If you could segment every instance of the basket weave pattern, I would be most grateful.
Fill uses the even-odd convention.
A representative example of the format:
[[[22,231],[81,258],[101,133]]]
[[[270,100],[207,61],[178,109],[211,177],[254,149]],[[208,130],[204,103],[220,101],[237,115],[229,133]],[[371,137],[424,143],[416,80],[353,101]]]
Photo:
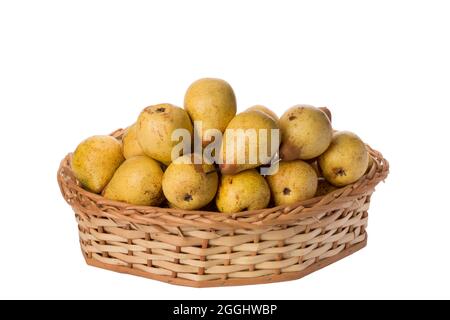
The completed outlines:
[[[389,165],[379,152],[368,148],[374,162],[369,172],[356,182],[322,197],[318,197],[290,205],[232,214],[202,211],[189,211],[167,208],[136,206],[109,200],[81,188],[70,167],[71,154],[67,155],[61,163],[58,173],[58,182],[64,198],[73,207],[78,225],[81,248],[87,264],[115,271],[132,274],[175,284],[199,287],[251,284],[273,282],[299,278],[338,260],[364,247],[367,240],[366,231],[370,199],[376,185],[388,176]],[[113,135],[120,138],[122,131],[118,130]]]

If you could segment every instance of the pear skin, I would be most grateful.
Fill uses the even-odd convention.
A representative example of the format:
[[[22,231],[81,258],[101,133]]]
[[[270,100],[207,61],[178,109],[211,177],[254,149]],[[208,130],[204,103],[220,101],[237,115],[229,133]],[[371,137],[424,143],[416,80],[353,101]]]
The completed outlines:
[[[316,193],[318,181],[318,178],[316,173],[312,166],[301,160],[296,160],[292,161],[280,161],[278,172],[273,175],[266,176],[270,188],[275,205],[282,205],[294,203],[312,198]]]
[[[241,113],[232,119],[225,131],[222,141],[219,158],[221,162],[220,169],[222,174],[235,174],[242,171],[258,167],[269,162],[278,150],[279,144],[279,135],[273,142],[274,146],[272,148],[272,130],[278,130],[276,133],[280,133],[276,121],[264,113],[259,111],[252,110]],[[241,146],[237,141],[237,136],[235,133],[244,133],[249,132]],[[227,152],[235,155],[232,159],[227,159]],[[260,152],[268,156],[265,160],[260,158]],[[237,159],[239,154],[243,155],[243,163],[239,163],[241,159]],[[261,146],[265,149],[260,150]]]
[[[160,204],[164,198],[162,191],[162,182],[163,172],[158,162],[146,156],[135,156],[126,160],[117,170],[103,192],[103,196],[108,199],[124,202],[135,205],[155,206]]]
[[[176,106],[169,104],[160,104],[147,107],[141,113],[137,121],[137,136],[139,144],[146,155],[167,165],[171,163],[172,159],[171,155],[173,147],[178,144],[178,141],[172,141],[172,133],[178,129],[186,129],[191,138],[193,134],[193,128],[189,117],[185,110]]]
[[[363,176],[367,169],[369,161],[369,156],[365,144],[356,134],[346,131],[341,131],[333,134],[333,138],[329,147],[319,158],[319,165],[323,174],[327,181],[336,186],[341,187],[353,183]]]
[[[214,199],[218,186],[218,175],[213,164],[201,163],[195,164],[195,158],[202,160],[200,155],[192,154],[188,154],[174,160],[166,170],[163,177],[162,184],[164,194],[172,207],[188,210],[196,210],[204,207]]]
[[[317,108],[307,105],[296,105],[285,112],[279,121],[283,139],[280,151],[280,155],[282,159],[287,161],[299,159],[306,160],[315,158],[324,152],[330,144],[332,136],[332,129],[330,121],[325,113]]]
[[[116,170],[121,164],[125,160],[122,153],[122,145],[118,140],[110,136],[97,135],[89,138],[80,143],[74,152],[71,166],[75,176],[80,182],[85,189],[95,193],[100,193],[110,180]]]
[[[268,206],[270,199],[270,190],[268,185],[264,178],[258,173],[256,169],[250,169],[233,175],[222,175],[221,180],[216,198],[216,206],[220,212],[233,213],[249,210],[254,210],[266,208]]]
[[[123,154],[126,160],[132,157],[141,155],[145,155],[145,154],[140,146],[138,141],[137,138],[137,131],[136,124],[133,124],[133,125],[126,129],[122,139],[123,149]]]
[[[232,87],[224,80],[212,78],[204,78],[196,81],[190,85],[185,95],[184,102],[184,107],[193,121],[202,121],[203,133],[209,129],[216,129],[223,132],[236,113],[236,98]],[[211,142],[203,136],[201,137],[203,146],[205,146]]]

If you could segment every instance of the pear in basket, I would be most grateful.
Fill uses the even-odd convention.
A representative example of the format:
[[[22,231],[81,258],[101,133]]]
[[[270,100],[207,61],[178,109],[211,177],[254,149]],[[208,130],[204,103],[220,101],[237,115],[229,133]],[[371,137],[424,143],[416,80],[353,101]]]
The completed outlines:
[[[202,127],[202,135],[201,139],[204,147],[211,142],[205,136],[206,131],[210,129],[216,129],[223,132],[236,113],[236,100],[234,92],[231,86],[224,80],[212,78],[204,78],[196,81],[190,85],[185,95],[184,102],[184,108],[188,113],[193,122],[197,121],[201,121]],[[200,136],[200,132],[196,133]]]
[[[219,154],[220,168],[222,174],[235,174],[242,171],[258,167],[269,162],[278,150],[280,141],[279,132],[277,121],[265,113],[254,110],[249,110],[241,113],[234,117],[228,125],[223,136]],[[238,142],[240,138],[242,143]]]
[[[369,160],[369,156],[365,144],[356,134],[346,131],[333,133],[333,138],[329,148],[319,157],[319,165],[324,177],[332,184],[336,186],[344,186],[352,183],[358,180],[367,171]]]
[[[307,105],[297,105],[288,109],[282,116],[279,121],[283,140],[280,150],[280,154],[281,158],[288,161],[297,159],[308,160],[317,157],[325,151],[331,143],[332,135],[332,127],[329,119],[326,113],[318,108]]]
[[[270,198],[270,190],[268,185],[264,178],[260,175],[256,169],[249,169],[233,175],[223,175],[216,198],[216,204],[219,211],[228,213],[232,213],[249,210],[253,210],[266,208],[268,206]]]
[[[98,135],[89,138],[80,143],[74,152],[71,166],[75,176],[85,189],[95,193],[100,193],[110,180],[116,170],[124,160],[121,143],[115,137]]]

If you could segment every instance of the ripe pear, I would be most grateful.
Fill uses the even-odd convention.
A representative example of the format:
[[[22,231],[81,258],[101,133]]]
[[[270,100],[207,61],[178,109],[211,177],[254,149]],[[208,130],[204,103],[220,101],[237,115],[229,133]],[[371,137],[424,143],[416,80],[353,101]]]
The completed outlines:
[[[190,85],[185,95],[184,102],[184,107],[193,121],[202,121],[203,134],[207,129],[216,129],[223,133],[227,126],[236,113],[236,100],[234,92],[231,86],[224,80],[212,78],[204,78],[196,81]],[[206,139],[204,133],[202,139],[203,146],[206,146],[210,141]],[[198,136],[201,134],[197,132]]]
[[[255,111],[259,111],[264,113],[273,119],[277,122],[279,121],[279,117],[277,116],[275,112],[274,112],[268,108],[262,105],[255,105],[245,110],[245,112],[254,110]]]
[[[319,165],[325,178],[332,184],[339,187],[350,184],[358,180],[367,170],[369,159],[368,153],[364,143],[356,134],[346,131],[333,133],[333,138],[329,147],[319,158]]]
[[[317,190],[318,178],[316,173],[311,165],[301,160],[296,160],[292,161],[280,161],[278,172],[273,175],[266,176],[270,188],[275,205],[280,205],[289,204],[308,199],[313,198]]]
[[[128,128],[125,132],[122,139],[123,149],[123,154],[126,160],[132,157],[141,155],[145,155],[137,139],[137,129],[136,124],[134,124]]]
[[[222,174],[234,174],[248,169],[255,168],[261,165],[269,163],[271,159],[278,150],[280,141],[279,136],[279,128],[275,120],[262,112],[253,110],[241,113],[232,119],[227,127],[223,136],[220,150],[219,159],[221,161],[220,168]],[[238,137],[245,133],[249,133],[244,138],[241,145],[238,142]],[[272,130],[276,130],[273,143],[272,148]],[[233,155],[232,159],[227,159],[227,153]],[[238,154],[242,154],[246,158],[239,159]],[[266,158],[260,158],[260,151]]]
[[[319,178],[318,180],[318,184],[316,194],[316,196],[322,196],[327,194],[338,189],[338,188],[329,183],[326,179],[322,178]]]
[[[328,147],[331,141],[332,135],[332,129],[330,121],[325,113],[317,108],[307,105],[297,105],[287,110],[280,119],[280,126],[282,133],[283,141],[280,150],[281,158],[288,161],[298,159],[306,160],[314,158],[323,153]]]
[[[219,211],[222,212],[232,213],[249,210],[253,210],[266,208],[268,206],[270,199],[270,190],[268,185],[264,178],[260,175],[256,169],[251,169],[232,175],[222,175],[221,180],[216,198],[216,204]]]
[[[85,189],[95,193],[100,193],[110,180],[116,170],[121,164],[125,160],[122,153],[122,145],[118,140],[110,136],[97,135],[89,138],[80,143],[74,152],[71,166],[75,176],[80,182]]]
[[[178,158],[169,165],[164,174],[162,184],[164,194],[172,207],[189,210],[199,209],[205,206],[214,199],[218,186],[218,175],[213,164],[204,163],[201,158],[201,155],[193,154],[188,154]]]
[[[161,184],[163,172],[158,162],[146,156],[136,156],[126,160],[117,170],[103,192],[103,196],[108,199],[113,200],[120,201],[136,205],[155,206],[160,204],[163,199],[162,186]]]
[[[171,104],[159,104],[157,105],[149,106],[142,111],[137,121],[137,136],[139,144],[146,155],[167,165],[172,161],[171,156],[173,146],[178,145],[178,141],[172,141],[172,133],[177,129],[186,129],[192,138],[193,131],[192,124],[188,115],[185,110]]]

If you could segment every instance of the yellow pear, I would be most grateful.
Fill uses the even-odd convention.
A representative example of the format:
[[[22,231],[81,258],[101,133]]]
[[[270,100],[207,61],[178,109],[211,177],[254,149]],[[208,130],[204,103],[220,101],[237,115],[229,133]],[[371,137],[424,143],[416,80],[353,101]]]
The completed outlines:
[[[317,108],[307,105],[297,105],[287,110],[280,119],[279,121],[283,139],[280,151],[281,158],[288,161],[298,159],[306,160],[315,158],[324,152],[330,144],[332,136],[332,129],[330,121],[325,113]]]
[[[267,180],[270,188],[275,205],[280,205],[289,204],[308,199],[314,197],[317,189],[318,178],[316,173],[312,166],[301,160],[296,160],[292,161],[280,161],[277,173],[267,176]]]
[[[92,192],[98,193],[102,191],[102,190],[110,180],[116,170],[124,160],[122,153],[122,145],[118,140],[110,136],[96,135],[98,136],[93,136],[81,142],[76,149],[73,155],[71,166],[75,176],[80,182],[84,188]]]
[[[192,124],[186,111],[171,104],[159,104],[157,105],[149,106],[142,111],[137,121],[137,136],[139,144],[146,155],[167,165],[172,161],[171,156],[173,146],[178,145],[178,141],[172,141],[172,133],[177,129],[186,129],[192,138],[193,131]]]
[[[268,163],[278,150],[279,144],[279,136],[275,134],[272,148],[272,130],[276,130],[275,133],[279,134],[279,129],[276,121],[264,113],[259,111],[252,110],[241,113],[235,116],[230,122],[223,136],[220,151],[219,159],[221,163],[220,168],[222,174],[233,174]],[[241,144],[238,143],[239,137],[244,137]],[[267,157],[261,159],[260,153]],[[241,160],[238,155],[242,155]]]
[[[332,184],[339,187],[353,183],[363,176],[367,169],[369,160],[368,152],[364,143],[358,136],[353,133],[346,131],[334,132],[332,141],[329,147],[319,158],[319,165],[324,177]]]
[[[231,86],[224,80],[212,78],[204,78],[196,81],[190,85],[185,95],[184,102],[184,107],[193,121],[201,121],[204,134],[207,129],[217,129],[222,133],[236,113],[236,100],[234,92]],[[202,142],[205,147],[210,141],[203,135]],[[199,136],[201,135],[197,132]]]
[[[164,173],[162,184],[164,194],[169,202],[171,206],[178,208],[189,210],[193,210],[201,208],[205,206],[214,199],[218,185],[218,175],[213,164],[202,163],[201,155],[193,154],[188,154],[174,160],[168,167]]]
[[[270,190],[268,185],[264,178],[258,173],[256,169],[250,169],[233,175],[224,175],[221,177],[221,181],[216,199],[216,204],[219,211],[222,212],[232,213],[249,210],[253,210],[266,208],[268,206],[270,199]]]
[[[123,154],[126,159],[128,159],[132,157],[141,155],[145,155],[137,139],[137,135],[136,124],[133,124],[133,125],[126,129],[122,139],[123,149]]]
[[[162,182],[163,172],[158,162],[146,156],[136,156],[128,159],[119,167],[106,187],[103,192],[103,196],[108,199],[113,200],[120,201],[136,205],[155,206],[160,204],[164,198],[162,191]]]

